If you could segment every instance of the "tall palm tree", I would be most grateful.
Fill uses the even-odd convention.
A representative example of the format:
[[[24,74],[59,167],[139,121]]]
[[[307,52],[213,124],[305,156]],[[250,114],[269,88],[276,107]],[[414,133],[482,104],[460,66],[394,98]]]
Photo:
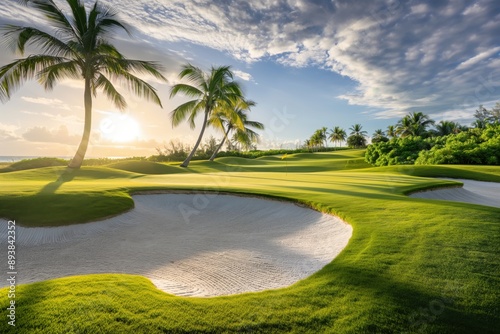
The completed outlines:
[[[330,141],[334,143],[339,142],[341,148],[341,143],[346,140],[347,135],[344,129],[340,128],[339,126],[335,126],[334,129],[330,130],[330,134],[328,138],[330,139]]]
[[[259,135],[250,128],[253,128],[263,130],[264,126],[262,123],[254,121],[248,120],[248,116],[247,111],[249,111],[251,107],[257,104],[253,101],[238,100],[236,104],[232,104],[229,108],[224,108],[213,113],[208,121],[208,124],[221,130],[224,132],[224,137],[212,155],[209,160],[213,161],[227,139],[231,131],[235,131],[234,139],[238,142],[245,146],[250,145],[258,140]]]
[[[135,76],[134,72],[150,74],[159,79],[166,80],[160,72],[161,66],[154,62],[126,59],[108,40],[113,30],[122,29],[131,35],[124,23],[117,19],[117,12],[96,2],[87,12],[82,0],[66,0],[70,10],[62,10],[51,0],[23,0],[22,3],[39,11],[44,15],[49,25],[54,28],[50,33],[33,27],[24,27],[11,25],[5,26],[5,41],[23,55],[26,47],[30,45],[40,48],[41,54],[33,55],[17,60],[0,68],[0,99],[7,100],[11,95],[24,81],[35,78],[48,90],[52,90],[58,80],[65,78],[84,79],[84,98],[85,116],[84,131],[78,150],[68,166],[72,168],[80,168],[87,150],[91,131],[92,99],[100,89],[121,111],[127,107],[125,99],[115,88],[110,79],[122,81],[136,94],[161,106],[161,102],[155,90],[151,85]]]
[[[212,67],[210,73],[205,73],[201,69],[190,64],[186,64],[182,68],[178,78],[182,79],[187,78],[188,82],[174,85],[171,89],[169,97],[173,97],[180,93],[193,98],[194,99],[180,105],[171,112],[172,126],[177,126],[188,117],[191,128],[195,127],[194,121],[201,111],[204,116],[202,127],[196,143],[191,152],[181,165],[183,167],[188,167],[189,163],[193,157],[202,139],[204,133],[207,126],[208,120],[213,110],[224,105],[228,106],[243,98],[243,93],[238,83],[233,80],[233,74],[229,66]]]

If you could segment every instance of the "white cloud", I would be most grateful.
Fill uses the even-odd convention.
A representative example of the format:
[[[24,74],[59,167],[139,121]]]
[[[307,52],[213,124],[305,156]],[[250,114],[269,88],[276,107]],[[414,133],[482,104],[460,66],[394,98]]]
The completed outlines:
[[[54,129],[49,129],[43,126],[39,126],[33,127],[29,129],[23,134],[23,138],[28,141],[33,142],[39,142],[60,143],[68,145],[72,145],[77,144],[81,138],[80,135],[70,134],[66,126],[63,125],[58,128]]]
[[[30,103],[43,105],[52,107],[65,110],[69,110],[73,109],[69,105],[58,99],[53,99],[41,97],[35,97],[37,98],[22,96],[21,99],[25,101]]]
[[[10,124],[6,124],[0,123],[0,139],[3,141],[10,141],[22,139],[16,133],[16,132],[19,128],[20,127]]]
[[[252,81],[253,79],[251,74],[249,73],[244,72],[239,70],[233,70],[234,75],[239,78],[245,81]]]
[[[457,69],[461,69],[460,70],[469,68],[474,65],[492,56],[496,53],[500,53],[500,47],[496,47],[482,52],[472,57],[461,63],[457,67]]]
[[[436,114],[456,110],[457,105],[474,105],[497,98],[500,87],[496,78],[489,94],[477,95],[482,79],[492,74],[495,78],[500,76],[500,67],[492,65],[498,63],[498,17],[500,9],[496,1],[478,1],[473,4],[455,0],[429,2],[381,0],[367,1],[259,0],[247,2],[235,1],[216,2],[205,0],[190,1],[142,0],[127,3],[127,7],[121,14],[143,40],[127,44],[124,38],[120,40],[131,55],[146,50],[155,60],[166,60],[176,66],[171,56],[152,51],[158,42],[189,42],[225,52],[240,60],[250,63],[265,59],[296,67],[315,66],[327,69],[348,77],[359,83],[356,92],[339,95],[351,104],[371,106],[375,117],[398,117],[402,113],[415,109]],[[24,14],[17,18],[14,4],[4,4],[7,19],[26,20],[28,16]],[[119,0],[102,0],[107,4],[119,8],[123,2]],[[241,80],[252,80],[248,73],[240,72]],[[138,46],[140,41],[144,49]]]

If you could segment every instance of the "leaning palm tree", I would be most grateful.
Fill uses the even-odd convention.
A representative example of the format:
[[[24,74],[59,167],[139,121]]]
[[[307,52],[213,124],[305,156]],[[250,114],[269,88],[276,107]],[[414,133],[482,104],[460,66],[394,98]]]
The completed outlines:
[[[122,81],[136,94],[154,102],[161,106],[161,102],[155,90],[151,85],[135,76],[133,72],[150,74],[159,79],[166,80],[160,72],[161,66],[154,62],[126,59],[108,40],[114,29],[122,29],[131,35],[124,23],[117,19],[117,13],[112,9],[96,2],[87,13],[83,0],[66,0],[70,11],[60,9],[53,0],[24,0],[20,2],[43,13],[49,25],[54,27],[53,31],[46,32],[33,27],[24,27],[11,25],[3,26],[5,42],[23,54],[26,46],[38,47],[41,53],[17,60],[0,68],[0,99],[7,100],[16,89],[26,80],[36,78],[47,90],[51,90],[61,78],[84,79],[84,100],[85,114],[84,131],[78,150],[68,166],[72,168],[80,168],[87,150],[91,131],[92,101],[98,90],[102,90],[109,99],[122,111],[127,105],[125,99],[115,88],[110,79]]]
[[[262,123],[248,120],[248,116],[247,111],[249,111],[251,107],[257,104],[253,101],[239,100],[228,108],[224,108],[213,113],[208,121],[208,124],[224,132],[224,137],[212,155],[209,160],[213,161],[224,144],[228,137],[231,131],[235,131],[234,139],[243,145],[247,146],[257,141],[258,141],[259,135],[250,128],[253,128],[263,130],[264,126]]]
[[[244,120],[245,127],[243,129],[237,128],[234,129],[234,133],[232,138],[234,142],[238,143],[245,150],[249,150],[254,144],[259,142],[259,134],[251,129],[251,127],[258,129],[264,129],[263,123],[252,121]]]
[[[243,98],[243,93],[238,83],[233,80],[233,74],[229,66],[212,67],[210,73],[205,73],[201,69],[190,64],[186,64],[182,68],[178,78],[182,79],[187,78],[189,83],[176,84],[171,88],[170,97],[173,97],[180,93],[185,95],[194,99],[180,105],[171,112],[172,126],[177,126],[188,117],[191,128],[195,127],[195,119],[201,111],[204,116],[202,127],[196,143],[191,152],[181,165],[187,168],[201,141],[207,125],[210,116],[214,109],[226,107]]]

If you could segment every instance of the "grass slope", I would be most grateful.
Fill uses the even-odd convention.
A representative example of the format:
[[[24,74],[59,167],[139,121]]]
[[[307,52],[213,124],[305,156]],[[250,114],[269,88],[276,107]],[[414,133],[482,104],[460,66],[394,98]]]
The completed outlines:
[[[363,168],[345,161],[357,161],[356,152],[343,152],[289,156],[288,164],[295,164],[296,169],[286,170],[285,162],[279,157],[263,159],[262,165],[248,164],[243,160],[218,159],[215,163],[196,162],[183,174],[148,175],[103,168],[84,169],[68,176],[65,169],[56,167],[0,175],[0,216],[9,216],[26,225],[37,225],[42,217],[46,224],[56,224],[63,216],[74,222],[88,221],[89,217],[113,213],[105,210],[120,202],[124,211],[130,203],[129,192],[148,189],[190,189],[252,193],[298,201],[323,211],[337,214],[354,226],[354,233],[347,248],[331,263],[314,275],[286,289],[215,298],[184,298],[168,295],[156,289],[149,280],[139,276],[110,274],[69,277],[20,286],[16,290],[17,319],[15,332],[5,321],[0,322],[0,333],[186,333],[203,332],[388,333],[495,333],[500,326],[499,292],[500,288],[500,209],[459,203],[413,199],[404,196],[405,192],[441,185],[451,185],[455,182],[418,177],[412,175],[499,179],[500,168],[475,166],[409,166],[383,169]],[[63,198],[66,204],[49,208],[37,203],[44,190],[49,199]],[[104,203],[102,207],[86,206],[77,199],[77,194],[93,197],[87,203]],[[6,288],[0,291],[0,307],[5,310],[8,304]],[[36,205],[39,211],[31,215],[20,209]],[[317,164],[322,167],[313,173],[309,164]]]

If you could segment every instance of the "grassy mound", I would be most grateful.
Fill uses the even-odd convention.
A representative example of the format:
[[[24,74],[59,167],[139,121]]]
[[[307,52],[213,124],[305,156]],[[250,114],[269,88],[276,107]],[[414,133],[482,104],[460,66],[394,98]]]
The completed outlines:
[[[0,169],[0,172],[8,172],[24,170],[41,168],[45,167],[60,166],[66,166],[68,163],[68,161],[63,159],[46,157],[40,157],[42,158],[26,159],[12,163],[5,167]]]
[[[109,164],[108,163],[107,167],[126,171],[143,174],[169,174],[182,173],[186,171],[178,166],[173,166],[160,163],[145,161],[123,161],[115,163]]]
[[[197,162],[175,177],[159,174],[143,175],[107,168],[82,169],[79,174],[63,182],[58,182],[61,167],[0,174],[0,214],[32,226],[41,221],[48,225],[63,221],[80,222],[124,210],[133,205],[129,192],[150,189],[197,189],[259,194],[297,201],[322,211],[337,214],[353,226],[354,232],[348,246],[334,261],[312,276],[284,289],[216,298],[182,298],[166,294],[155,288],[146,278],[130,275],[93,275],[62,278],[16,287],[16,327],[12,328],[4,321],[0,322],[0,332],[5,333],[192,333],[247,332],[320,333],[495,333],[500,326],[497,293],[500,289],[500,209],[459,203],[413,199],[403,195],[406,191],[450,184],[454,182],[420,177],[440,176],[500,180],[500,167],[464,166],[400,166],[381,168],[360,168],[356,150],[334,153],[313,154],[288,161],[288,172],[281,159],[260,165],[242,163],[241,168],[232,168],[229,161]],[[0,289],[0,308],[8,308],[7,288]]]

